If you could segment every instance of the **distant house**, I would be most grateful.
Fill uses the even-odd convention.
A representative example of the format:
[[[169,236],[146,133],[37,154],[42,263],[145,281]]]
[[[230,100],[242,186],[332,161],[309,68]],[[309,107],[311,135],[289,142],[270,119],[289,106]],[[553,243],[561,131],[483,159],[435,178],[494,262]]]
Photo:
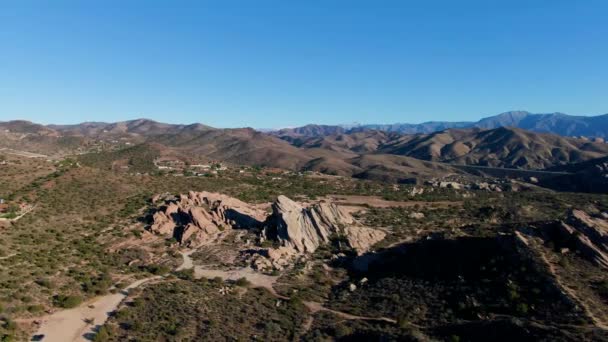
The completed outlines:
[[[9,208],[8,204],[4,203],[0,204],[0,213],[5,213],[7,212]]]
[[[5,202],[6,201],[2,198],[0,198],[0,204],[4,204]]]

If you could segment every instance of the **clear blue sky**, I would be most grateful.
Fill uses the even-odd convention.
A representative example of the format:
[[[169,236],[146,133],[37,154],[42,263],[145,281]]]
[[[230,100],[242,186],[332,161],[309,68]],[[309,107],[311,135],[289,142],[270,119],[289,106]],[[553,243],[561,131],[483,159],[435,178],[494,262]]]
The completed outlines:
[[[166,122],[181,123],[200,122],[218,127],[248,126],[270,128],[307,124],[422,122],[430,120],[472,120],[514,109],[542,112],[559,111],[583,116],[608,113],[608,0],[584,0],[372,1],[150,1],[60,1],[5,0],[0,2],[0,120],[26,119],[44,123],[72,123],[84,121],[116,121],[144,117]]]

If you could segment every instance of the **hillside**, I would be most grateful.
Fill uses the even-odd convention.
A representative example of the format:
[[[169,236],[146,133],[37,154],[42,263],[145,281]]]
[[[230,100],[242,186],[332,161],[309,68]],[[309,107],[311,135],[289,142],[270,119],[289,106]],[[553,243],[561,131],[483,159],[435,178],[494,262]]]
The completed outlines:
[[[458,164],[531,169],[543,169],[558,165],[580,162],[608,155],[608,145],[604,143],[597,143],[582,139],[566,138],[555,135],[534,133],[520,129],[502,127],[495,129],[487,130],[477,129],[452,129],[425,135],[404,136],[397,140],[383,146],[379,151],[383,153],[403,155],[425,160],[438,161]]]
[[[297,171],[308,170],[338,175],[390,181],[401,181],[449,174],[454,171],[446,165],[426,164],[417,161],[451,164],[539,170],[601,158],[608,155],[608,144],[577,138],[571,138],[550,134],[537,133],[517,128],[502,127],[489,129],[475,127],[451,129],[425,134],[403,134],[378,130],[352,130],[348,132],[324,126],[309,126],[305,129],[289,131],[291,135],[277,136],[276,132],[268,134],[250,128],[216,129],[201,124],[175,125],[141,119],[114,123],[88,123],[64,126],[45,126],[22,121],[0,123],[1,148],[37,153],[57,158],[68,155],[86,155],[82,159],[89,164],[115,170],[120,169],[144,172],[156,170],[155,160],[175,160],[181,163],[220,161],[235,165],[265,166]],[[521,124],[530,116],[523,112],[514,112],[500,117],[499,124]],[[134,151],[147,151],[139,156],[132,155]],[[496,124],[489,121],[483,124],[489,126]]]
[[[604,194],[608,192],[608,157],[603,157],[579,163],[564,165],[551,168],[550,171],[557,171],[568,172],[572,174],[548,179],[541,182],[543,186],[563,191],[572,191],[581,192],[600,193]]]
[[[322,149],[338,153],[332,157],[345,159],[345,154],[370,155],[398,155],[429,161],[469,165],[530,169],[543,169],[571,163],[578,163],[608,155],[608,144],[581,139],[562,137],[557,135],[537,133],[516,128],[499,127],[495,129],[469,128],[465,129],[450,129],[434,133],[405,135],[374,130],[335,134],[319,137],[303,137],[293,138],[284,136],[283,139],[302,149]],[[315,169],[329,169],[324,165],[335,163],[325,160],[315,162]],[[345,165],[337,169],[338,173],[345,170]]]

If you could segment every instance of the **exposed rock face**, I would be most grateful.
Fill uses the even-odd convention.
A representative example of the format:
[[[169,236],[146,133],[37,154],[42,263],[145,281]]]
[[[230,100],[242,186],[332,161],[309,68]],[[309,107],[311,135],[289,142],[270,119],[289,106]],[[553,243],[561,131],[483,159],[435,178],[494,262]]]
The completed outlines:
[[[151,231],[159,234],[173,236],[179,243],[197,244],[227,228],[247,228],[260,226],[266,216],[264,212],[252,208],[242,201],[222,194],[205,192],[191,192],[187,195],[181,195],[176,198],[168,199],[153,216],[153,223],[150,228]]]
[[[597,265],[608,270],[608,221],[604,216],[600,217],[592,217],[586,213],[580,210],[572,210],[566,222],[560,222],[559,231],[562,235],[574,240],[574,244],[579,251],[587,258]]]
[[[320,246],[336,238],[343,247],[348,247],[359,253],[367,251],[371,246],[385,237],[385,232],[358,225],[352,216],[334,204],[324,202],[305,207],[284,196],[279,196],[272,206],[272,214],[268,215],[265,211],[228,196],[216,193],[202,192],[190,192],[189,194],[166,198],[161,206],[153,215],[150,230],[155,233],[175,238],[179,243],[195,247],[219,236],[224,229],[244,228],[263,228],[263,232],[255,231],[259,233],[260,243],[266,239],[273,240],[281,245],[276,248],[249,248],[241,250],[241,254],[255,269],[269,271],[275,269],[282,269],[290,264],[294,257],[301,257],[313,252]],[[155,203],[160,201],[161,197],[155,196]]]
[[[298,253],[312,253],[322,244],[329,242],[332,236],[345,236],[349,246],[360,253],[365,252],[370,246],[384,238],[385,232],[364,227],[357,226],[355,220],[348,214],[332,203],[319,203],[306,208],[284,196],[280,196],[272,206],[273,214],[267,219],[265,233],[268,238],[275,238],[284,246],[292,249]]]

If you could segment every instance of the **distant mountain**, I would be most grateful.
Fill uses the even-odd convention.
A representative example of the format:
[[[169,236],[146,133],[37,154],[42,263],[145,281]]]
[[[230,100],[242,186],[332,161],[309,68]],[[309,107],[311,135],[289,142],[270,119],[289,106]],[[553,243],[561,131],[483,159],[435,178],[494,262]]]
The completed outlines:
[[[552,134],[545,134],[532,132],[517,128],[500,127],[493,129],[470,128],[466,129],[451,129],[430,134],[404,135],[400,138],[385,144],[379,148],[378,153],[402,155],[424,160],[445,162],[454,164],[531,169],[543,169],[554,166],[580,162],[608,155],[608,144],[591,142],[589,140],[563,137]]]
[[[536,132],[557,134],[564,136],[580,136],[604,138],[608,137],[608,114],[597,116],[573,116],[561,113],[539,114],[534,114],[519,111],[517,112],[509,112],[483,119],[474,124],[473,126],[488,129],[508,126],[520,128]]]
[[[551,133],[566,136],[583,136],[593,138],[608,138],[608,114],[597,116],[574,116],[561,113],[535,114],[524,111],[512,111],[482,119],[476,122],[429,122],[418,124],[399,123],[393,124],[366,124],[353,127],[309,125],[303,127],[279,130],[271,133],[281,137],[308,136],[323,136],[329,134],[354,132],[368,130],[379,130],[387,132],[395,132],[403,134],[431,133],[453,128],[471,128],[476,127],[488,129],[503,127],[515,127],[541,133]],[[311,129],[311,127],[323,127],[323,129]]]
[[[300,128],[264,133],[250,128],[218,129],[200,124],[182,125],[169,124],[143,119],[112,123],[93,122],[76,125],[52,125],[46,126],[24,121],[0,122],[0,147],[55,156],[94,154],[87,159],[92,164],[119,169],[129,165],[138,165],[139,170],[154,168],[154,159],[177,159],[186,162],[197,162],[203,160],[219,160],[233,164],[266,166],[294,170],[312,170],[332,174],[390,181],[409,182],[413,179],[442,176],[463,172],[448,164],[539,170],[608,157],[608,144],[588,139],[574,138],[504,126],[533,125],[538,130],[548,126],[570,132],[582,129],[582,124],[573,123],[564,127],[564,114],[535,115],[524,112],[511,112],[482,120],[471,127],[463,128],[451,128],[435,132],[411,134],[355,127],[349,130],[335,126],[311,125]],[[602,117],[585,118],[565,116],[573,120],[595,120],[601,123]],[[439,128],[439,122],[425,127]]]
[[[274,132],[273,131],[274,135],[283,136],[293,136],[291,137],[302,136],[308,137],[315,136],[322,136],[340,133],[344,133],[348,130],[342,126],[330,125],[320,125],[310,124],[305,126],[293,128],[285,128]]]
[[[419,124],[371,124],[363,125],[352,129],[356,131],[373,129],[371,130],[379,130],[389,132],[396,132],[404,134],[430,133],[452,128],[460,128],[471,127],[473,123],[469,122],[426,122]]]
[[[147,136],[165,134],[176,134],[184,132],[192,132],[210,130],[214,128],[197,123],[188,125],[178,124],[172,124],[160,123],[152,120],[144,119],[131,120],[113,123],[93,122],[88,122],[72,125],[50,125],[46,127],[57,131],[65,135],[81,135],[89,137],[95,137],[125,134]]]
[[[540,169],[573,163],[577,163],[608,155],[608,144],[601,142],[593,142],[587,139],[564,137],[558,135],[532,132],[517,128],[507,127],[489,129],[475,128],[451,129],[425,134],[401,134],[393,132],[375,131],[360,131],[317,137],[281,137],[295,146],[308,151],[312,149],[321,149],[336,152],[345,156],[349,154],[365,155],[376,154],[404,156],[421,160],[466,165],[528,169]],[[325,163],[315,162],[323,167]]]

